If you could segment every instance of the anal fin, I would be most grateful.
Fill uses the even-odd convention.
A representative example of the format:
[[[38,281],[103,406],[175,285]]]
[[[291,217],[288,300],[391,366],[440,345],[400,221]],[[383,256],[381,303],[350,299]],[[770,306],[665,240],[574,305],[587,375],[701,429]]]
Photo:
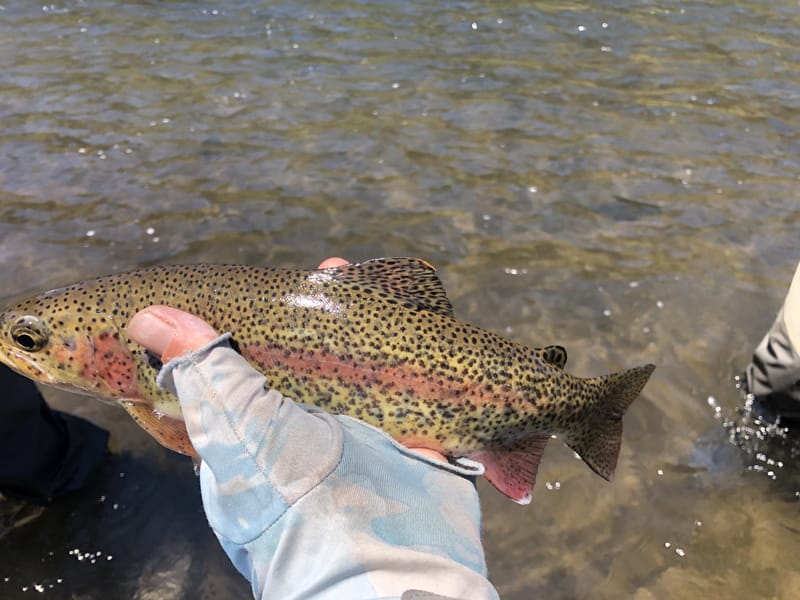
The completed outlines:
[[[469,455],[471,459],[484,465],[486,478],[496,489],[519,504],[526,505],[530,503],[538,469],[544,449],[550,437],[550,434],[538,434],[514,444],[482,451]]]

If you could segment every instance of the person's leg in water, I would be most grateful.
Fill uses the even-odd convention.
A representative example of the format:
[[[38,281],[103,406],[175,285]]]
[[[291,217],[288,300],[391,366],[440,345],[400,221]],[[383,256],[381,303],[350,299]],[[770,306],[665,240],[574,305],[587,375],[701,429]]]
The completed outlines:
[[[754,395],[757,408],[773,417],[779,416],[782,420],[800,421],[800,264],[798,264],[786,298],[772,326],[754,352],[751,363],[747,367],[744,379],[745,391]]]
[[[108,432],[78,417],[50,409],[33,383],[0,364],[0,470],[0,537],[11,528],[29,521],[41,512],[41,506],[27,502],[44,503],[85,486],[93,471],[103,462],[107,451]]]

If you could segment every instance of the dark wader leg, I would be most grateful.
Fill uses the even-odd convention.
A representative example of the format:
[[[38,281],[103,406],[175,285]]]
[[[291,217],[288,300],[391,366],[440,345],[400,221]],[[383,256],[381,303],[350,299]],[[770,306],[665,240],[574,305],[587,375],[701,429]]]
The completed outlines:
[[[51,410],[31,381],[0,365],[0,492],[8,492],[36,500],[47,501],[64,494],[82,488],[94,469],[104,460],[109,433],[81,418]]]

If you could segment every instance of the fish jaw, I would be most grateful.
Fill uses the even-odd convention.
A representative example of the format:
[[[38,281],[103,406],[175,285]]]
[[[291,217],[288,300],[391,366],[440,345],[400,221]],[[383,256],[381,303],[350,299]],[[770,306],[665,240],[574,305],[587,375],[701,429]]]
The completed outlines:
[[[26,377],[38,382],[51,385],[58,385],[53,376],[35,361],[21,352],[15,352],[14,350],[0,346],[0,363],[2,363],[18,373]]]

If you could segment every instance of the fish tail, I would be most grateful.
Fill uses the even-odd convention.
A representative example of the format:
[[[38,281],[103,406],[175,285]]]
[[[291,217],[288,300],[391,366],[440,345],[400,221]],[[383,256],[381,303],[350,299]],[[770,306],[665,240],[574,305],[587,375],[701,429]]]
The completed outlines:
[[[656,366],[648,364],[627,370],[588,380],[595,389],[595,400],[588,408],[589,414],[579,427],[568,432],[564,438],[565,443],[576,452],[589,467],[600,476],[609,481],[613,479],[621,444],[622,430],[622,417],[632,402],[637,398]]]

